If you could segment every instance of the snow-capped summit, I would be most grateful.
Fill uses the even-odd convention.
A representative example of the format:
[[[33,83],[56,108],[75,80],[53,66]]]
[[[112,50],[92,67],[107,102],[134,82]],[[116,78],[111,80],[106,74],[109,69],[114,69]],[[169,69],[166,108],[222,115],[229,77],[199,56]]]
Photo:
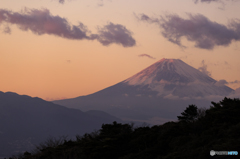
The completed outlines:
[[[162,59],[150,66],[133,76],[124,81],[123,82],[129,85],[136,86],[146,86],[152,90],[158,92],[158,96],[167,96],[172,95],[170,96],[187,97],[202,97],[212,95],[227,95],[234,90],[226,86],[222,86],[220,87],[214,84],[218,82],[207,75],[192,67],[188,65],[179,59]]]
[[[221,84],[212,78],[178,59],[162,59],[131,77],[121,82],[97,92],[86,96],[82,96],[71,99],[67,99],[53,102],[67,107],[80,109],[84,111],[93,110],[101,110],[114,115],[124,120],[136,121],[159,124],[172,120],[176,120],[176,117],[190,104],[194,104],[200,107],[205,106],[215,99],[220,97],[220,100],[234,91],[230,88]]]
[[[196,69],[188,65],[181,60],[179,59],[167,59],[163,58],[135,75],[125,80],[125,82],[131,85],[144,85],[153,83],[157,82],[164,83],[177,83],[175,82],[183,83],[187,84],[185,83],[193,82],[197,80],[201,81],[202,82],[212,83],[216,82],[215,80]]]

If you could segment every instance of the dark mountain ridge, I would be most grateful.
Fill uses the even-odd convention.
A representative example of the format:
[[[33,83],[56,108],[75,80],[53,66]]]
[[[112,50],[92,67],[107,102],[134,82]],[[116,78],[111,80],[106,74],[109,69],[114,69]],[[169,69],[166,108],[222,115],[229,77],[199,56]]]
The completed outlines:
[[[118,121],[121,122],[121,120],[106,113],[105,112],[97,111],[85,113],[77,109],[72,109],[49,102],[48,102],[36,97],[34,98],[24,95],[19,95],[15,93],[9,92],[4,93],[0,91],[0,157],[2,157],[23,151],[24,150],[32,149],[34,145],[38,144],[46,139],[51,136],[57,137],[62,136],[67,136],[71,138],[78,134],[80,135],[100,128],[103,123],[110,123],[114,121]]]

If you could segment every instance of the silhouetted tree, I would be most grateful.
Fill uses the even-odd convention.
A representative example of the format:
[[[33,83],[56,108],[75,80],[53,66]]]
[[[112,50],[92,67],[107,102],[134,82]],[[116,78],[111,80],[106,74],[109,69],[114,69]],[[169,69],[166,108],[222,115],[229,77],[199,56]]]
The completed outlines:
[[[198,115],[198,110],[197,106],[193,105],[189,105],[184,112],[180,113],[183,115],[181,116],[177,116],[179,121],[188,122],[193,122],[197,119]]]
[[[197,119],[202,118],[206,115],[206,110],[208,109],[204,108],[198,108],[197,111]]]
[[[133,126],[129,124],[123,124],[115,122],[111,124],[103,124],[101,130],[88,134],[88,133],[82,136],[76,136],[76,141],[61,139],[48,139],[45,143],[40,145],[37,153],[31,152],[31,154],[24,154],[25,156],[30,155],[27,157],[21,159],[150,159],[169,159],[176,158],[193,159],[191,158],[199,159],[211,157],[208,151],[213,150],[240,151],[240,100],[226,98],[218,103],[212,102],[213,106],[209,109],[202,108],[198,109],[195,105],[189,105],[183,113],[178,118],[180,122],[168,122],[162,125],[157,125],[150,127],[141,127],[133,128]],[[231,158],[239,158],[239,156],[231,156]],[[226,158],[226,156],[217,156],[219,157]]]

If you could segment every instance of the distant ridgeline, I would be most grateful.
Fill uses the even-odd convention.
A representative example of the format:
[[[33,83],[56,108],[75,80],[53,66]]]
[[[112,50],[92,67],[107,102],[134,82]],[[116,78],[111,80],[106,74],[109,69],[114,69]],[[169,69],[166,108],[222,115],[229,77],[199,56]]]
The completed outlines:
[[[223,155],[218,157],[223,157],[238,158],[240,150],[240,99],[235,99],[225,98],[218,103],[212,102],[212,106],[208,109],[198,108],[194,105],[189,105],[178,117],[178,122],[169,122],[162,125],[135,127],[130,124],[122,124],[115,122],[112,124],[103,124],[100,130],[92,133],[81,136],[76,136],[76,140],[66,140],[62,138],[58,139],[51,138],[44,143],[39,145],[33,152],[27,152],[17,157],[28,159],[161,159],[170,159],[174,158],[191,159],[198,159],[209,158],[214,155]],[[220,153],[221,150],[227,153]],[[232,155],[231,157],[225,155]]]

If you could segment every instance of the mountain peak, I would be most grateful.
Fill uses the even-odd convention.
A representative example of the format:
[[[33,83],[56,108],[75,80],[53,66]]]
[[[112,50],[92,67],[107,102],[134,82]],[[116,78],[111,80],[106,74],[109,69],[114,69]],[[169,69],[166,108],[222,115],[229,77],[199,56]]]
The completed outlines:
[[[131,85],[145,85],[153,83],[167,81],[167,82],[176,83],[176,82],[185,83],[185,84],[191,82],[198,80],[210,83],[212,82],[216,82],[215,80],[205,74],[204,74],[198,70],[188,65],[181,60],[179,59],[167,59],[163,58],[140,72],[124,81],[125,82]]]
[[[179,59],[167,59],[163,58],[150,66],[131,77],[122,82],[132,86],[136,86],[147,87],[154,91],[158,91],[158,95],[163,96],[169,94],[174,94],[178,96],[200,96],[210,95],[215,94],[219,95],[219,92],[225,92],[219,90],[215,84],[217,81],[205,74],[196,69]],[[227,92],[232,91],[231,89],[225,86],[225,88],[220,88],[226,90],[227,88]],[[193,92],[198,92],[193,95]],[[186,92],[188,88],[189,92]]]
[[[179,59],[171,59],[163,58],[160,60],[156,62],[158,63],[159,62],[163,62],[163,61],[172,63],[178,60],[182,61]]]
[[[179,59],[172,59],[162,58],[162,59],[156,62],[155,64],[160,63],[169,63],[167,64],[172,63],[177,63],[179,61],[183,61]]]

